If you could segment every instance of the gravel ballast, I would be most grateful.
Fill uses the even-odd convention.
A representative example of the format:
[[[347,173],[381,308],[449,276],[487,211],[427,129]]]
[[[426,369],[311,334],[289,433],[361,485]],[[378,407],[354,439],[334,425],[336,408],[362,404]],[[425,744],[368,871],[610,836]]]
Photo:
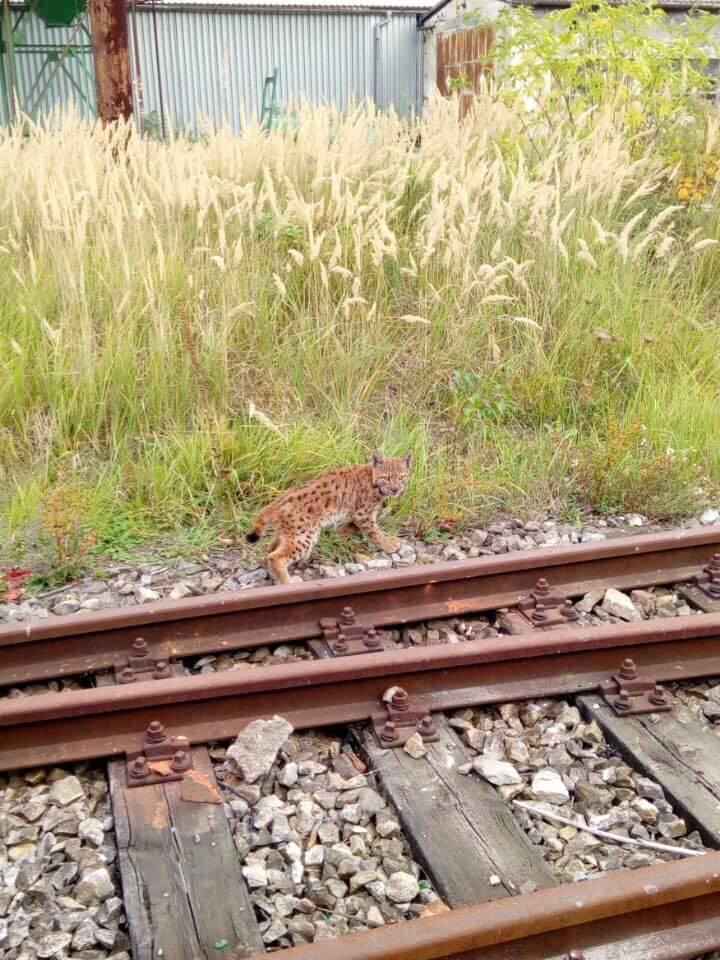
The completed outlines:
[[[456,710],[448,721],[465,740],[468,759],[462,770],[470,776],[480,776],[494,785],[505,802],[519,800],[601,830],[630,838],[698,850],[704,849],[698,833],[690,831],[683,818],[676,813],[658,784],[632,769],[609,747],[597,722],[585,720],[575,706],[562,698],[506,704],[493,708]],[[573,826],[558,824],[531,814],[513,804],[513,813],[532,841],[538,845],[560,880],[570,882],[596,877],[618,869],[642,867],[677,858],[671,853],[605,841]]]
[[[5,960],[32,960],[36,958],[73,957],[82,960],[131,960],[119,881],[115,865],[116,850],[107,781],[101,768],[78,765],[73,767],[40,769],[0,777],[0,959]]]
[[[376,788],[373,776],[344,740],[317,731],[292,734],[284,743],[269,774],[249,784],[238,770],[238,755],[253,775],[264,767],[270,756],[249,755],[254,737],[246,737],[240,751],[218,747],[210,750],[222,785],[238,854],[267,949],[328,939],[424,915],[438,899],[410,852],[396,815]],[[280,729],[280,718],[272,718],[276,728]]]

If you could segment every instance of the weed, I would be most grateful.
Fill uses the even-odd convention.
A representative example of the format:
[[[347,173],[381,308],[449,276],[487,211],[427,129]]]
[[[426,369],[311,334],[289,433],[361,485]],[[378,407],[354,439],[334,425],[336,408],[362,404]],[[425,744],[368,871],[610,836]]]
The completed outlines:
[[[464,427],[471,428],[479,422],[496,422],[511,421],[518,412],[517,404],[508,391],[507,384],[479,374],[467,371],[456,371],[453,375],[453,385],[456,404],[459,408],[461,421]]]
[[[89,526],[87,514],[89,499],[89,492],[75,480],[61,474],[53,485],[49,486],[41,500],[38,544],[45,550],[35,566],[34,575],[35,581],[39,578],[51,585],[64,583],[78,576],[82,571],[90,551],[97,539],[97,533]]]
[[[655,141],[635,160],[623,104],[597,103],[591,129],[573,130],[556,104],[554,125],[514,112],[501,97],[477,96],[460,122],[458,99],[437,102],[413,124],[365,107],[342,116],[327,108],[299,110],[294,135],[208,132],[199,143],[180,136],[160,142],[129,133],[118,164],[118,134],[68,115],[56,129],[10,127],[0,141],[0,165],[14,171],[0,186],[0,418],[0,561],[4,569],[39,548],[61,579],[81,567],[93,550],[120,557],[161,536],[178,551],[202,550],[218,535],[237,536],[258,507],[287,487],[334,465],[364,461],[373,447],[416,454],[409,488],[393,507],[391,523],[438,535],[494,513],[614,509],[673,516],[698,506],[720,482],[717,412],[720,227],[716,185],[703,200],[682,206],[668,192],[667,158]],[[717,150],[718,114],[707,108],[695,150],[710,158]],[[322,548],[331,556],[340,548],[330,537]]]
[[[699,471],[688,462],[687,456],[676,453],[673,449],[660,450],[648,442],[644,425],[635,419],[624,425],[611,420],[594,438],[589,448],[583,446],[583,457],[578,462],[578,474],[589,503],[594,509],[605,512],[612,512],[619,509],[634,510],[646,509],[650,503],[656,516],[671,515],[688,508],[696,497],[697,486],[703,481]]]

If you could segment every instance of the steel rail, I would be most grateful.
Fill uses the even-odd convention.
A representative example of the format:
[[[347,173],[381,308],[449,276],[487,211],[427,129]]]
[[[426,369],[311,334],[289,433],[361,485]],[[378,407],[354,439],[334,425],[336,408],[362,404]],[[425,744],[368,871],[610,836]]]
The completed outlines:
[[[602,878],[548,888],[527,895],[505,899],[332,940],[290,948],[279,954],[284,960],[410,960],[564,960],[573,951],[585,953],[585,960],[620,960],[630,947],[648,944],[647,960],[679,960],[720,947],[720,853],[714,852],[707,855],[635,870],[618,871]]]
[[[686,581],[699,571],[720,548],[720,524],[711,527],[610,539],[605,541],[364,574],[345,578],[229,592],[178,601],[161,601],[142,606],[64,617],[0,628],[0,686],[96,671],[113,665],[130,651],[133,640],[142,635],[156,658],[186,657],[318,637],[320,618],[338,615],[343,606],[350,603],[357,614],[379,627],[481,612],[511,606],[530,591],[540,577],[546,577],[555,589],[570,597],[613,586],[622,589]]]
[[[298,729],[363,721],[382,711],[382,695],[390,685],[400,685],[432,711],[537,697],[590,692],[617,670],[624,657],[634,658],[640,674],[661,682],[720,674],[720,614],[698,615],[620,625],[572,628],[449,645],[417,648],[220,673],[0,700],[0,770],[116,755],[140,749],[145,729],[155,719],[194,744],[233,738],[250,719],[281,713]]]

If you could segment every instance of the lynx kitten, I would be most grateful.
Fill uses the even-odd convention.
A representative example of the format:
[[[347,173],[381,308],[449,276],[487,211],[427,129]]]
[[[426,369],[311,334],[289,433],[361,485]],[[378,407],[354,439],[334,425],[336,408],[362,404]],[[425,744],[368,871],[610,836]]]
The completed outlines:
[[[400,542],[382,532],[377,523],[377,515],[387,497],[398,496],[405,490],[411,462],[411,453],[401,458],[386,458],[374,451],[370,464],[328,470],[317,477],[285,492],[259,512],[252,531],[246,536],[249,542],[257,542],[267,525],[271,525],[275,532],[267,559],[269,571],[278,583],[290,583],[289,564],[308,558],[323,527],[341,523],[340,532],[360,531],[380,549],[390,552],[398,548]]]

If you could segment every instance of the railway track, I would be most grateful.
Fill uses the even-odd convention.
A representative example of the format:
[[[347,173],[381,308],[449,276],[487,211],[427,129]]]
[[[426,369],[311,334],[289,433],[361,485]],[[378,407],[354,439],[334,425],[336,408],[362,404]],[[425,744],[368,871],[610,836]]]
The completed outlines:
[[[378,628],[512,607],[543,578],[568,599],[612,586],[622,590],[691,580],[720,548],[720,536],[714,527],[693,530],[644,535],[560,548],[545,548],[523,553],[358,575],[348,578],[224,593],[178,601],[167,601],[82,616],[54,617],[46,621],[0,628],[0,687],[107,669],[133,654],[133,642],[142,635],[155,659],[166,660],[317,638],[321,618],[337,617],[343,606],[350,604],[358,617]]]
[[[421,866],[449,912],[397,924],[394,910],[381,928],[303,945],[303,925],[283,955],[288,960],[495,958],[696,958],[720,947],[720,852],[720,737],[684,708],[681,693],[695,681],[720,676],[720,528],[705,528],[326,581],[180,601],[0,629],[0,685],[7,686],[85,674],[88,688],[0,700],[0,771],[107,759],[126,908],[135,958],[248,957],[293,939],[289,933],[268,941],[235,849],[232,826],[226,815],[233,788],[212,753],[255,719],[281,715],[297,730],[343,728],[395,814]],[[475,739],[464,740],[461,711],[549,699],[594,725],[609,752],[656,786],[666,825],[681,819],[698,839],[685,847],[669,833],[671,862],[560,884],[540,846],[532,844],[512,792],[464,770],[485,754]],[[602,624],[580,622],[574,600],[608,588],[651,590],[669,585],[683,593],[690,615]],[[314,661],[187,677],[182,658],[288,643],[305,643]],[[390,635],[425,620],[491,618],[501,631],[466,630],[460,643],[405,647]],[[420,742],[422,758],[411,760],[403,748],[409,739]],[[326,864],[307,875],[333,875]],[[295,894],[306,892],[307,878],[297,881]]]

